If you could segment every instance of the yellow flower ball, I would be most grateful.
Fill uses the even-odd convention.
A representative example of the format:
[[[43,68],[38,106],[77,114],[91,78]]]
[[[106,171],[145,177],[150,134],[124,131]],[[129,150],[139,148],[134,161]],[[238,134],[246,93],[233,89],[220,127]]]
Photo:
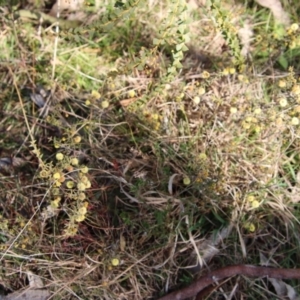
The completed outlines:
[[[89,180],[87,177],[88,176],[83,175],[81,177],[80,175],[81,183],[82,181],[85,185]]]
[[[66,183],[66,187],[69,189],[72,189],[74,187],[75,183],[73,181],[69,181]]]
[[[203,71],[202,73],[202,77],[205,79],[209,78],[210,77],[210,73],[206,71]]]
[[[88,173],[89,169],[87,166],[83,166],[80,170],[81,172],[85,174]]]
[[[254,114],[258,115],[261,114],[262,111],[261,108],[257,108],[254,110]]]
[[[197,96],[192,99],[194,100],[192,100],[195,105],[198,105],[199,104],[201,100],[199,96]]]
[[[75,219],[77,222],[81,222],[85,220],[85,215],[80,215],[80,214],[76,216]]]
[[[73,139],[74,143],[78,144],[79,143],[81,142],[81,136],[75,136]]]
[[[299,25],[297,23],[293,23],[290,27],[289,30],[293,32],[295,32],[299,29]]]
[[[52,208],[58,208],[59,206],[59,201],[56,200],[52,200],[54,201],[50,201],[52,202],[50,203]]]
[[[57,172],[53,174],[53,179],[57,180],[60,179],[61,175],[59,172]]]
[[[105,100],[101,102],[101,106],[104,110],[105,109],[109,107],[109,101]]]
[[[248,195],[250,196],[247,196],[246,200],[249,202],[253,202],[255,199],[256,198],[252,195]]]
[[[85,215],[87,213],[87,209],[84,205],[83,207],[80,207],[78,211],[79,214],[81,215]]]
[[[84,191],[86,188],[86,186],[83,182],[79,182],[77,185],[77,189],[80,191]]]
[[[254,232],[256,229],[255,225],[252,223],[250,223],[248,229],[250,232]]]
[[[279,103],[281,107],[286,107],[288,103],[286,98],[283,97],[279,99]]]
[[[135,91],[133,90],[129,90],[128,92],[128,96],[129,98],[133,98],[135,95]]]
[[[86,199],[86,197],[85,193],[82,192],[78,194],[78,200],[82,201]]]
[[[285,80],[279,80],[278,85],[280,88],[285,88],[287,84]]]
[[[98,91],[94,90],[91,92],[91,94],[92,98],[97,99],[98,99],[102,96],[101,95]]]
[[[202,96],[203,95],[207,92],[206,91],[204,87],[200,87],[198,91],[198,95]]]
[[[115,258],[111,260],[111,262],[112,266],[116,267],[117,266],[121,263],[120,262],[118,258]]]
[[[60,190],[57,188],[53,188],[51,191],[54,196],[56,196],[60,194]]]
[[[260,205],[259,201],[255,200],[253,200],[251,204],[252,208],[254,208],[254,209],[259,207]]]
[[[79,160],[77,158],[73,158],[71,159],[71,163],[73,166],[77,166],[79,164]]]
[[[229,69],[227,68],[225,68],[222,72],[223,75],[225,76],[229,75]]]
[[[184,177],[183,181],[184,185],[189,185],[191,182],[190,178],[188,177]]]
[[[299,125],[299,118],[295,117],[293,117],[291,121],[291,124],[294,125]]]
[[[231,115],[232,114],[236,114],[237,112],[237,108],[235,107],[231,107],[230,110]]]
[[[91,187],[91,183],[88,179],[88,181],[84,183],[87,190],[88,189]]]
[[[45,170],[41,170],[39,174],[39,175],[41,178],[45,178],[49,177],[49,172]]]
[[[57,153],[56,155],[56,159],[59,161],[63,160],[64,156],[62,153]]]
[[[236,73],[236,69],[234,68],[229,68],[229,73],[231,74],[235,74]]]

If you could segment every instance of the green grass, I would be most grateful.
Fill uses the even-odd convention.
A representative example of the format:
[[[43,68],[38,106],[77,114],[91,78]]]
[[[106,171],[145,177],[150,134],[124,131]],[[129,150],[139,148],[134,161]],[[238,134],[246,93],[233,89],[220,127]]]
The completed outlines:
[[[268,10],[228,2],[219,10],[208,10],[204,7],[188,12],[188,23],[191,39],[182,62],[183,69],[167,73],[173,62],[172,55],[180,52],[176,47],[184,35],[172,30],[178,26],[176,17],[165,20],[168,7],[174,8],[174,3],[145,2],[134,8],[129,19],[121,20],[104,33],[102,29],[93,31],[60,29],[60,39],[48,26],[22,20],[15,22],[5,12],[1,12],[0,57],[1,61],[0,124],[0,196],[3,201],[0,205],[0,257],[4,264],[2,284],[6,289],[19,290],[27,285],[24,270],[30,270],[41,278],[55,299],[154,299],[163,294],[166,286],[171,290],[187,285],[197,276],[226,265],[242,263],[259,265],[261,253],[274,265],[291,269],[299,264],[299,126],[300,112],[298,56],[299,48],[289,50],[289,45],[296,43],[299,30],[276,39],[277,29]],[[277,299],[273,287],[264,279],[241,278],[232,299]],[[235,47],[235,32],[248,20],[254,27],[254,38],[251,42],[251,57],[234,65],[233,58],[240,58],[240,50]],[[49,92],[48,112],[44,116],[29,96],[38,94],[36,87],[42,87]],[[231,294],[238,278],[232,278],[211,294],[209,299],[215,299],[223,293]],[[217,15],[224,20],[221,28],[228,38],[222,37],[217,27],[221,25],[210,20]],[[296,3],[290,9],[291,19],[295,18],[300,6]],[[153,38],[165,40],[166,44],[153,45]],[[300,282],[287,281],[296,291]],[[199,263],[198,251],[203,268],[191,268]],[[120,260],[117,266],[111,265],[114,258]],[[56,158],[58,153],[65,155],[61,161]],[[72,181],[73,189],[67,186]]]

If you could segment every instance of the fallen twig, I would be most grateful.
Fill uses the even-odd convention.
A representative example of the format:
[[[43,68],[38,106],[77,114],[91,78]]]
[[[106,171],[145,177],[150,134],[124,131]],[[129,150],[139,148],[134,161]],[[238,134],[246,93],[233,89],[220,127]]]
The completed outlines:
[[[242,275],[250,277],[266,277],[281,279],[300,279],[300,269],[286,269],[267,267],[262,266],[244,265],[232,265],[215,270],[202,277],[190,285],[177,291],[171,293],[158,299],[159,300],[183,300],[187,298],[192,297],[196,295],[205,288],[218,281],[223,279],[237,275]]]

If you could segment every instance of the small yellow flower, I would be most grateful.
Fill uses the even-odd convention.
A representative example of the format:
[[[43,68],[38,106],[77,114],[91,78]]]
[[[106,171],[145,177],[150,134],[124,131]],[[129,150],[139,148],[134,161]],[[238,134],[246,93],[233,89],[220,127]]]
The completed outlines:
[[[231,74],[235,74],[236,73],[236,69],[232,67],[233,68],[229,68],[229,73]]]
[[[49,177],[49,172],[45,170],[41,170],[39,174],[41,178],[45,178]]]
[[[157,114],[152,114],[152,119],[157,121],[159,119],[159,115]]]
[[[243,122],[242,123],[242,127],[245,129],[250,129],[251,126],[252,125],[245,121]]]
[[[72,189],[74,187],[75,183],[73,181],[69,181],[66,183],[66,187],[69,189]]]
[[[287,84],[285,80],[279,80],[278,85],[280,88],[285,88]]]
[[[84,183],[87,190],[88,189],[91,187],[91,183],[88,179],[88,181]]]
[[[208,158],[207,157],[206,153],[202,152],[203,153],[199,153],[198,158],[203,161],[204,161]]]
[[[290,27],[289,29],[291,32],[295,32],[299,29],[299,25],[297,23],[293,23]]]
[[[91,105],[91,102],[88,98],[85,102],[86,107],[87,106]]]
[[[248,124],[249,123],[253,122],[253,117],[249,116],[248,117],[247,116],[245,120]]]
[[[249,226],[249,230],[250,232],[254,232],[256,229],[255,225],[252,223],[250,223]]]
[[[61,178],[61,174],[58,172],[57,172],[53,174],[53,179],[57,180]]]
[[[113,258],[111,261],[111,265],[115,267],[119,265],[120,263],[119,259],[117,258]]]
[[[251,204],[252,208],[254,208],[254,209],[259,207],[260,205],[259,201],[255,200],[253,200]]]
[[[165,90],[168,90],[166,91],[171,90],[172,86],[170,84],[166,84],[165,86]]]
[[[129,98],[133,98],[135,95],[135,91],[133,90],[129,90],[128,92],[128,96]]]
[[[76,216],[75,219],[77,222],[81,222],[85,220],[85,215],[80,215],[80,214]]]
[[[248,202],[253,202],[255,199],[256,198],[252,195],[248,195],[246,199]]]
[[[261,114],[262,111],[261,108],[257,108],[254,110],[254,114],[258,115]]]
[[[231,107],[230,110],[231,115],[232,114],[236,114],[237,112],[237,108],[235,107]]]
[[[82,166],[82,169],[81,167],[80,171],[85,174],[88,173],[89,169],[87,166]]]
[[[58,188],[54,188],[51,190],[53,195],[56,196],[60,194],[60,190]]]
[[[84,191],[86,188],[86,186],[83,182],[79,182],[77,185],[77,189],[80,191]]]
[[[55,181],[54,186],[56,187],[60,187],[61,186],[61,182],[57,181]]]
[[[200,97],[197,96],[193,98],[193,102],[196,106],[197,105],[200,103]]]
[[[282,97],[283,98],[279,98],[278,100],[281,107],[286,107],[288,103],[286,98]]]
[[[78,144],[79,143],[81,142],[81,136],[75,136],[73,139],[74,143]]]
[[[291,121],[291,124],[294,125],[299,125],[299,118],[295,117],[293,117]]]
[[[229,75],[229,70],[230,69],[226,68],[224,70],[223,68],[222,74],[225,76]]]
[[[261,127],[257,125],[253,127],[253,129],[256,133],[260,133],[261,131]]]
[[[78,200],[82,201],[85,200],[86,196],[85,193],[82,192],[78,194]]]
[[[198,91],[198,95],[201,96],[205,94],[206,92],[205,88],[204,87],[200,87]]]
[[[105,109],[109,107],[109,101],[105,100],[101,102],[101,106],[104,110]]]
[[[59,202],[61,201],[54,200],[52,202],[51,200],[51,204],[50,202],[52,208],[58,208],[59,206]]]
[[[245,76],[241,74],[239,74],[238,77],[239,82],[244,83],[249,83],[249,79]]]
[[[83,215],[85,215],[87,213],[87,209],[84,205],[83,207],[80,207],[78,211],[78,214]]]
[[[247,222],[244,226],[244,228],[251,232],[254,232],[256,229],[255,225],[251,222]]]
[[[206,71],[203,71],[202,74],[202,78],[206,79],[210,77],[210,73]]]
[[[59,161],[63,160],[64,156],[62,153],[57,153],[56,155],[56,159]]]
[[[79,164],[79,160],[77,158],[73,158],[71,159],[71,163],[73,166],[77,166]]]
[[[98,99],[102,96],[101,95],[98,91],[93,90],[91,93],[92,98],[94,99]]]
[[[81,182],[83,182],[85,185],[89,180],[87,177],[87,176],[81,174],[80,178]]]
[[[189,177],[184,177],[183,179],[183,183],[184,185],[188,185],[192,182],[191,181]]]

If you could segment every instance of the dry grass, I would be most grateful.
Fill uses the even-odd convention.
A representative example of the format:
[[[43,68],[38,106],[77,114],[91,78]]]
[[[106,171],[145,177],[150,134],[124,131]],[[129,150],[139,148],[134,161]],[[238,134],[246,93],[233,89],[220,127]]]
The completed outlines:
[[[238,6],[241,19],[251,19],[259,35],[264,37],[262,42],[253,42],[252,61],[242,74],[232,65],[230,52],[225,41],[202,9],[190,12],[192,41],[184,62],[183,71],[167,84],[163,81],[170,59],[170,50],[166,48],[151,54],[151,40],[156,34],[153,19],[159,25],[165,13],[165,5],[151,2],[152,15],[147,7],[136,9],[140,20],[129,21],[91,40],[85,32],[81,37],[62,31],[58,41],[50,28],[18,22],[13,24],[4,12],[1,16],[0,46],[1,106],[0,136],[1,152],[0,208],[1,214],[0,230],[2,268],[1,283],[6,291],[27,290],[26,271],[30,270],[41,278],[54,299],[154,299],[170,290],[187,284],[207,270],[234,263],[260,263],[260,254],[264,254],[273,266],[294,267],[299,263],[298,207],[299,171],[299,126],[295,120],[299,118],[298,69],[281,71],[275,60],[278,42],[274,41],[274,56],[264,57],[259,52],[273,39],[264,20],[267,16],[264,10],[248,18],[246,6]],[[72,216],[81,208],[63,183],[59,190],[62,199],[52,218],[45,214],[53,198],[55,181],[41,177],[42,164],[51,164],[59,171],[55,157],[59,151],[67,157],[77,157],[82,165],[89,166],[87,177],[92,186],[86,190],[87,213],[74,236],[66,236],[65,231]],[[263,299],[277,296],[266,279],[233,278],[211,293],[210,299],[221,299],[232,292],[232,299]],[[40,101],[46,101],[47,113],[37,106],[37,97],[42,95],[41,86],[50,93]],[[142,70],[135,67],[145,51],[147,63]],[[38,158],[32,147],[32,138],[43,155]],[[288,58],[290,65],[298,61],[297,53]],[[53,52],[57,57],[55,70],[53,66]],[[78,135],[81,139],[78,143],[73,140]],[[63,175],[74,180],[69,172]],[[290,282],[297,291],[297,282]],[[234,18],[233,26],[240,26]],[[112,259],[119,259],[116,267]]]

